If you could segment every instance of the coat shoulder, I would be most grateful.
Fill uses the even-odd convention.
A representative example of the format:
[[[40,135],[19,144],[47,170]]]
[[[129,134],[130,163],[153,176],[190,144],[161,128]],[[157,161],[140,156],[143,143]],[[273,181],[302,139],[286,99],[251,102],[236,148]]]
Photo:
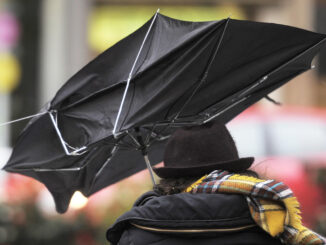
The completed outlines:
[[[117,220],[107,231],[107,239],[113,244],[154,244],[158,245],[171,244],[196,244],[213,244],[282,244],[273,239],[273,243],[268,242],[271,238],[268,234],[261,230],[252,220],[246,200],[242,195],[226,194],[199,194],[181,193],[173,195],[159,196],[156,194],[147,193],[137,200],[133,208],[121,216]],[[226,239],[231,241],[234,243],[227,243]],[[237,239],[240,243],[236,243]],[[258,241],[262,243],[254,243]]]

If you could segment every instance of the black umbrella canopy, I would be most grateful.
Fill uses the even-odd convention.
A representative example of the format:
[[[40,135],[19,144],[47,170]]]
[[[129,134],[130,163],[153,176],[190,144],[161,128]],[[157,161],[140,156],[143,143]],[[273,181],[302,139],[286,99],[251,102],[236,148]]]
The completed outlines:
[[[59,90],[44,114],[33,119],[22,133],[14,149],[11,157],[4,169],[11,172],[17,172],[34,178],[45,184],[54,197],[58,212],[66,212],[73,193],[77,190],[88,196],[101,189],[146,168],[142,154],[148,154],[152,165],[162,161],[165,141],[176,128],[187,125],[200,124],[213,120],[218,120],[226,123],[248,107],[301,73],[311,68],[311,62],[313,58],[326,41],[325,35],[283,25],[228,19],[206,22],[190,22],[173,19],[158,13],[139,29],[101,54],[78,72]]]

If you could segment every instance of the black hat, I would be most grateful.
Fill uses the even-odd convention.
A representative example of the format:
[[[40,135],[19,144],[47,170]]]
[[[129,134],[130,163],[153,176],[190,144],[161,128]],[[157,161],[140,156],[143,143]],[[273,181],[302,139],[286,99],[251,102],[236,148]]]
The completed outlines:
[[[248,169],[252,164],[254,160],[254,157],[239,158],[238,152],[235,143],[225,125],[217,122],[204,124],[199,126],[195,126],[178,129],[171,137],[168,142],[165,150],[164,161],[164,167],[158,168],[153,168],[154,172],[161,178],[193,177],[200,176],[207,174],[212,171],[218,169],[226,170],[236,172]]]

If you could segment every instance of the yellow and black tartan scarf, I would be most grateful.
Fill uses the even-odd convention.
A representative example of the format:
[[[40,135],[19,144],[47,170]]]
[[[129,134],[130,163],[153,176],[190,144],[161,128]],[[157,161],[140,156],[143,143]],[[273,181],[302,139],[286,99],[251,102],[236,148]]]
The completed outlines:
[[[264,180],[248,176],[230,173],[222,170],[217,170],[201,178],[185,190],[185,192],[196,193],[233,193],[245,195],[247,200],[252,217],[257,224],[259,226],[272,236],[280,238],[283,243],[288,244],[308,245],[326,244],[326,239],[302,225],[300,213],[299,204],[291,189],[281,182],[273,180]]]

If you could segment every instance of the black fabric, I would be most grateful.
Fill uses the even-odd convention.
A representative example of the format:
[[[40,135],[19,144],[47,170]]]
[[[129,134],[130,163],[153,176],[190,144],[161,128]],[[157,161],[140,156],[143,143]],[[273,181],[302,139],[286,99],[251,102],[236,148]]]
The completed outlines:
[[[129,244],[193,244],[282,244],[278,240],[273,238],[256,226],[246,229],[242,231],[190,233],[154,232],[137,228],[130,223],[132,223],[148,227],[171,229],[184,229],[235,228],[248,225],[255,225],[251,217],[247,203],[244,197],[240,195],[216,194],[197,194],[183,193],[166,196],[159,196],[151,192],[146,194],[136,202],[137,204],[131,210],[120,217],[107,231],[107,239],[113,244],[118,244],[122,245]]]
[[[254,161],[254,157],[240,159],[238,153],[235,143],[232,137],[224,124],[217,122],[211,122],[203,125],[186,127],[177,130],[170,138],[166,146],[164,156],[164,167],[158,168],[153,168],[154,172],[161,178],[169,178],[197,176],[202,176],[216,169],[220,169],[232,171],[240,171],[248,169]]]
[[[54,197],[57,212],[66,212],[73,193],[78,190],[88,196],[107,186],[146,168],[142,154],[148,152],[152,166],[162,161],[166,140],[179,126],[198,125],[214,118],[223,123],[227,122],[257,101],[284,84],[294,77],[309,69],[313,58],[325,42],[325,35],[281,25],[229,19],[209,22],[191,22],[177,20],[158,14],[153,24],[136,64],[117,126],[117,134],[113,136],[113,128],[132,66],[141,45],[153,19],[149,20],[145,25],[98,56],[67,81],[45,109],[58,115],[57,122],[64,140],[71,146],[76,148],[87,146],[86,152],[79,156],[67,156],[47,113],[33,119],[21,134],[4,169],[8,171],[23,174],[34,178],[45,184]],[[112,149],[117,149],[114,155]]]

